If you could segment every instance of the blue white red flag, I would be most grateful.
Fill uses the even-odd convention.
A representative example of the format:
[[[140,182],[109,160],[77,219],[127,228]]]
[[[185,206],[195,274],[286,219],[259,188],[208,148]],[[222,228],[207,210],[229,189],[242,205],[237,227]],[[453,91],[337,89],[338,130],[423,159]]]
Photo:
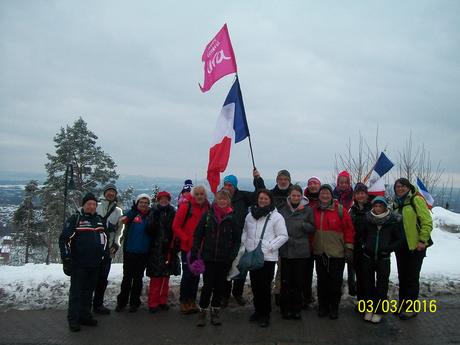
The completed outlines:
[[[385,196],[385,185],[383,176],[389,171],[391,170],[394,165],[394,163],[386,156],[384,152],[382,152],[377,161],[367,181],[368,187],[368,193],[371,195],[376,195]]]
[[[216,192],[220,182],[220,173],[225,171],[229,160],[232,141],[237,143],[249,136],[249,131],[247,123],[245,111],[238,79],[237,77],[231,88],[225,101],[216,125],[215,131],[213,137],[209,154],[209,160],[207,174],[207,178],[212,191]]]
[[[417,179],[416,183],[420,193],[421,193],[425,200],[430,210],[433,207],[434,203],[434,199],[425,186],[421,180],[417,177]]]

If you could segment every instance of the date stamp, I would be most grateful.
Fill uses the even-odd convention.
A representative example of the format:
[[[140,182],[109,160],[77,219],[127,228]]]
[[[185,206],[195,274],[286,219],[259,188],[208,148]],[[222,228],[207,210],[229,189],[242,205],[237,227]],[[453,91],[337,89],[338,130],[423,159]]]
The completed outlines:
[[[398,300],[380,300],[376,301],[370,300],[360,300],[358,303],[358,311],[361,313],[374,313],[378,312],[389,313],[397,313],[399,314],[403,312],[412,313],[436,313],[438,307],[437,300],[404,300],[400,304]]]

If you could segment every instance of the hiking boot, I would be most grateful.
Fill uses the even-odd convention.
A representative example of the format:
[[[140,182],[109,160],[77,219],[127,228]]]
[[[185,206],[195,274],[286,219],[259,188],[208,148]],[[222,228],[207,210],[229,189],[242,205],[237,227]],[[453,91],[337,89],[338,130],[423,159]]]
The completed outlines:
[[[264,317],[260,317],[258,321],[258,325],[262,328],[266,328],[268,327],[270,322],[269,321],[269,317],[267,316],[262,316]]]
[[[198,314],[198,321],[196,325],[198,327],[202,327],[206,326],[207,313],[207,309],[201,309]]]
[[[331,309],[329,313],[329,317],[331,320],[335,320],[338,319],[338,311],[337,309],[333,309],[332,310]]]
[[[109,315],[111,312],[111,310],[102,305],[101,306],[93,307],[94,314],[95,313],[101,315]]]
[[[159,306],[160,310],[161,310],[165,311],[170,309],[170,306],[167,304],[160,304]]]
[[[132,313],[137,312],[137,311],[139,307],[140,306],[135,305],[131,305],[128,310],[131,314]]]
[[[235,300],[239,306],[245,306],[246,304],[246,300],[241,296],[235,296],[235,298],[234,296]]]
[[[366,312],[363,318],[366,321],[370,322],[372,319],[373,315],[374,314],[370,312]]]
[[[88,318],[84,319],[80,319],[79,322],[80,325],[88,326],[93,327],[97,326],[98,322],[96,319],[91,318]]]
[[[220,319],[220,308],[211,308],[211,324],[215,326],[220,326],[222,323]]]
[[[191,302],[190,305],[189,312],[187,313],[192,314],[197,313],[201,310],[200,309],[195,302]]]
[[[119,305],[117,303],[116,309],[115,307],[115,312],[122,312],[125,308],[125,306]]]
[[[188,302],[184,303],[180,303],[180,312],[183,314],[189,314],[190,308],[190,303]]]
[[[250,322],[254,322],[258,321],[259,317],[259,314],[255,312],[254,313],[250,315],[249,320]]]
[[[80,324],[77,322],[69,322],[69,328],[71,332],[79,332],[81,329]]]
[[[225,298],[222,298],[221,304],[221,308],[225,309],[226,307],[227,309],[229,302],[229,298],[227,297],[223,297]]]
[[[402,320],[408,320],[412,318],[415,318],[417,315],[417,313],[413,312],[402,312],[399,314],[399,318]]]
[[[382,320],[383,316],[378,314],[373,314],[373,315],[370,321],[371,322],[375,324],[380,323]]]

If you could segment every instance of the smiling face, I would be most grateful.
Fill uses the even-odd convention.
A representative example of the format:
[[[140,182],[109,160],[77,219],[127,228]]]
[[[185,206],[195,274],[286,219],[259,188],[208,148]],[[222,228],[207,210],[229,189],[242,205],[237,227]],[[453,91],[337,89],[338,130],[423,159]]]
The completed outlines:
[[[320,191],[319,196],[319,200],[322,204],[326,204],[330,203],[333,197],[331,193],[328,189],[324,188]]]
[[[145,212],[148,211],[149,205],[150,203],[148,199],[146,198],[142,198],[138,201],[137,205],[137,209],[141,212]]]
[[[170,201],[168,197],[164,196],[162,197],[158,200],[159,205],[163,207],[165,207],[169,205],[170,203]]]
[[[271,204],[271,200],[268,194],[264,193],[260,193],[258,197],[257,203],[259,207],[265,207],[270,205]]]
[[[283,175],[279,175],[276,180],[277,184],[280,189],[284,190],[288,188],[290,184],[290,180],[289,177]]]
[[[290,194],[291,205],[292,204],[296,205],[300,204],[302,198],[302,194],[298,191],[296,190],[292,190]]]
[[[386,210],[386,208],[384,204],[379,202],[376,202],[372,207],[373,212],[374,214],[379,215],[385,212]]]
[[[338,188],[341,190],[348,190],[346,189],[350,188],[350,184],[349,179],[345,176],[340,176],[338,179]]]
[[[355,193],[354,196],[355,201],[360,204],[365,204],[368,200],[368,194],[366,192],[362,191],[359,191]]]
[[[108,189],[104,194],[105,199],[110,202],[114,201],[117,195],[116,191],[112,189]]]
[[[222,195],[217,195],[216,199],[216,203],[219,208],[226,208],[230,206],[230,202],[227,197],[226,197]]]
[[[235,192],[235,188],[231,183],[227,182],[225,182],[223,188],[225,189],[229,192],[231,196],[233,196]]]
[[[397,197],[402,197],[407,194],[410,190],[410,188],[405,185],[401,184],[402,183],[397,182],[394,187],[395,193]]]
[[[88,214],[96,214],[97,202],[93,200],[88,200],[83,206],[83,211]]]
[[[199,205],[203,205],[207,199],[207,197],[206,192],[204,188],[196,187],[195,188],[192,193],[196,201]]]
[[[309,192],[315,194],[313,193],[318,193],[321,185],[318,180],[312,180],[308,182],[308,184],[307,188]]]

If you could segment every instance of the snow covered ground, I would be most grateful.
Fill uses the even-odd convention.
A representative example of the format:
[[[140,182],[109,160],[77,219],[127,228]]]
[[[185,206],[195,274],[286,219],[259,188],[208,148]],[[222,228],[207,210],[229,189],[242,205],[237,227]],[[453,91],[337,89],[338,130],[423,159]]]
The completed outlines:
[[[41,264],[30,264],[23,266],[0,266],[0,309],[13,308],[17,309],[66,308],[69,284],[70,279],[62,273],[62,265],[56,264],[47,265]],[[451,232],[453,228],[460,227],[460,215],[438,207],[432,209],[435,228],[432,233],[434,245],[429,249],[422,268],[421,289],[421,296],[433,296],[441,294],[460,294],[460,233]],[[113,308],[118,294],[122,275],[122,264],[114,264],[111,269],[106,297],[107,304]],[[391,279],[390,297],[397,297],[397,272],[395,259],[393,255]],[[171,277],[170,301],[174,303],[178,301],[178,293],[179,277]],[[148,285],[148,278],[144,278],[145,291]],[[346,296],[346,289],[343,294]]]

